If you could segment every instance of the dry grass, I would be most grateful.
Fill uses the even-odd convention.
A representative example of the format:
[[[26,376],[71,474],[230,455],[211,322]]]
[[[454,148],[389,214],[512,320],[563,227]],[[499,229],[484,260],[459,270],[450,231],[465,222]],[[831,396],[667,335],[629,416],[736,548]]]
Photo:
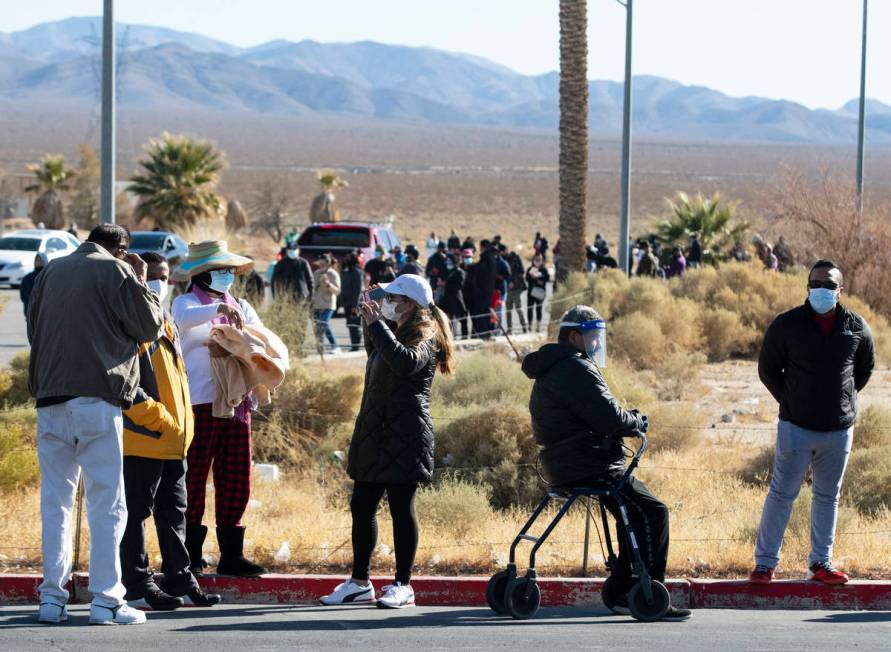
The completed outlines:
[[[754,539],[766,489],[746,483],[737,473],[747,457],[758,452],[748,446],[706,443],[685,452],[657,451],[646,459],[638,475],[670,506],[672,543],[668,574],[676,576],[741,576],[751,568]],[[288,473],[277,483],[257,482],[246,518],[249,552],[277,571],[348,572],[350,557],[350,520],[347,488],[337,479]],[[421,540],[417,573],[488,573],[505,562],[509,544],[528,512],[528,508],[492,509],[485,486],[445,478],[419,495],[418,512],[421,522]],[[890,577],[891,514],[866,515],[845,504],[840,514],[835,560],[857,577]],[[20,527],[0,533],[0,548],[6,568],[36,567],[39,562],[39,521],[33,518],[38,508],[38,490],[34,487],[0,495],[0,511]],[[572,575],[579,571],[584,527],[583,512],[578,508],[564,521],[541,551],[539,567],[542,573]],[[805,486],[797,502],[784,545],[780,576],[799,577],[804,573],[808,548],[809,490]],[[394,566],[392,534],[387,524],[386,507],[382,507],[380,542],[374,561],[374,572],[390,572]],[[286,540],[292,553],[288,561],[276,561],[273,556]],[[151,560],[158,561],[158,547],[152,532],[149,545]],[[598,552],[592,555],[593,569],[603,572]],[[207,549],[213,558],[218,554],[212,534]],[[205,522],[212,522],[212,499]],[[853,478],[848,479],[845,492],[851,487]]]

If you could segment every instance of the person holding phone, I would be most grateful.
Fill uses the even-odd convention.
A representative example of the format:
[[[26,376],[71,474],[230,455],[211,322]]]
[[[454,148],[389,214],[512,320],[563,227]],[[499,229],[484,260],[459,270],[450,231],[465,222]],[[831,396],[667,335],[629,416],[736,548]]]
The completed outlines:
[[[434,462],[434,432],[429,408],[431,387],[436,370],[451,375],[455,365],[451,328],[444,313],[434,305],[431,286],[423,276],[408,274],[364,293],[359,309],[365,329],[365,344],[368,356],[362,401],[349,450],[348,474],[355,481],[351,499],[353,562],[352,576],[319,601],[325,605],[373,603],[377,597],[369,579],[371,558],[377,542],[377,507],[386,492],[392,517],[396,567],[395,582],[385,587],[376,605],[385,608],[402,608],[414,605],[414,593],[410,581],[419,535],[414,500],[419,484],[431,482]]]

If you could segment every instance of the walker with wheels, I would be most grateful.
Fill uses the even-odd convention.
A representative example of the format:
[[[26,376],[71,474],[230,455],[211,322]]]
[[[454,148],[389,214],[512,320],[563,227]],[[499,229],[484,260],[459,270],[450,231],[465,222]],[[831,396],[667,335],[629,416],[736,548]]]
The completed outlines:
[[[638,464],[647,447],[647,436],[639,432],[634,435],[640,438],[640,445],[621,477],[612,487],[602,488],[580,487],[564,489],[554,488],[545,495],[512,543],[507,568],[493,575],[487,584],[486,599],[493,611],[500,614],[510,614],[514,619],[523,620],[535,615],[540,606],[541,594],[537,583],[535,565],[536,553],[574,503],[581,497],[594,497],[598,499],[607,551],[606,567],[611,572],[619,562],[613,548],[604,500],[611,497],[617,504],[621,517],[617,524],[627,534],[633,557],[633,573],[639,579],[627,595],[629,611],[634,618],[643,622],[657,621],[665,615],[670,606],[670,595],[664,584],[651,578],[642,560],[635,534],[630,525],[627,508],[620,492]],[[563,505],[541,535],[536,537],[527,533],[551,501],[562,501]],[[521,540],[533,543],[525,576],[517,576],[516,549]],[[606,579],[602,588],[602,599],[605,606],[615,612],[616,603],[611,576]]]

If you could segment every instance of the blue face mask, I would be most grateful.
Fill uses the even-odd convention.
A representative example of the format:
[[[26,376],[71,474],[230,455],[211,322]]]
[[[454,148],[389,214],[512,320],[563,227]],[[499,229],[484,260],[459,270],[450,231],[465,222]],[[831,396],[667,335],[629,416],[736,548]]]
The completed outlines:
[[[809,290],[808,295],[808,300],[812,308],[819,314],[824,314],[829,312],[835,308],[838,300],[838,294],[836,290],[831,290],[824,288],[814,288]]]
[[[235,276],[234,272],[227,270],[213,270],[210,272],[211,278],[211,282],[208,286],[215,291],[224,294],[228,292],[234,282]]]

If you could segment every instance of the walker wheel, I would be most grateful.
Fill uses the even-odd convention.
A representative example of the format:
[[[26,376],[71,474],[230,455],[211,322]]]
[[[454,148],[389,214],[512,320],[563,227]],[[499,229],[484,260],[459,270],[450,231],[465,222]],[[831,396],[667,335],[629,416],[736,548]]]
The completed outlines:
[[[495,613],[502,614],[507,614],[508,610],[506,604],[506,591],[509,584],[515,577],[515,571],[503,570],[492,576],[488,582],[486,590],[486,599],[489,606]]]
[[[514,619],[524,620],[534,616],[540,606],[541,596],[540,590],[535,579],[524,577],[513,579],[508,586],[506,593],[506,600],[507,610]]]
[[[660,582],[651,579],[652,600],[648,602],[645,597],[642,585],[638,583],[632,587],[628,594],[628,604],[632,617],[641,622],[652,622],[660,620],[666,613],[670,606],[670,596],[666,587]]]
[[[616,610],[616,601],[615,588],[616,582],[613,576],[611,575],[606,578],[603,584],[601,594],[602,601],[605,607],[614,613],[618,613]]]

